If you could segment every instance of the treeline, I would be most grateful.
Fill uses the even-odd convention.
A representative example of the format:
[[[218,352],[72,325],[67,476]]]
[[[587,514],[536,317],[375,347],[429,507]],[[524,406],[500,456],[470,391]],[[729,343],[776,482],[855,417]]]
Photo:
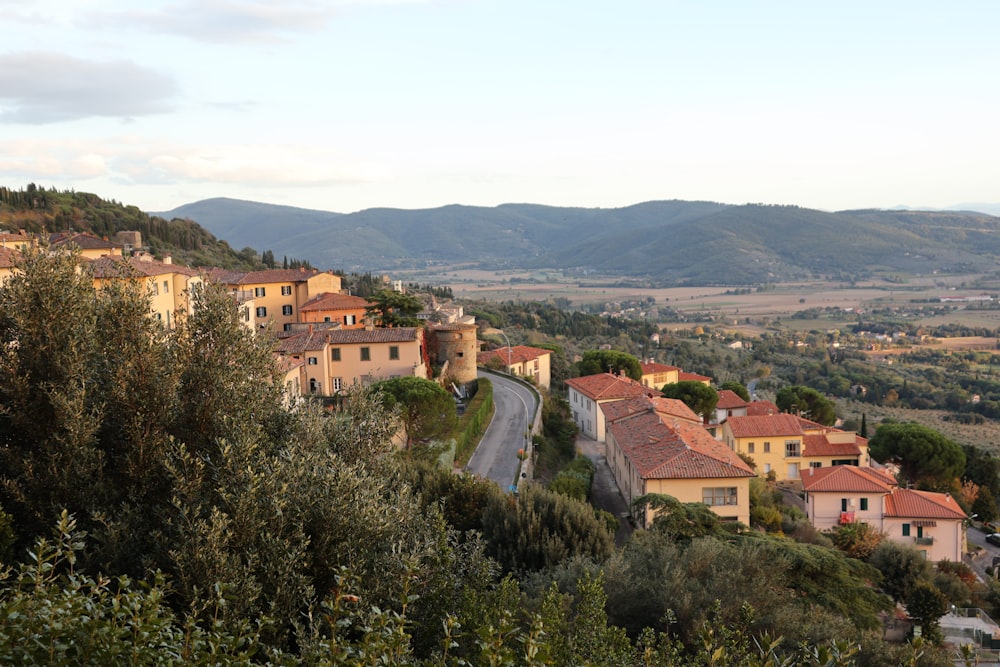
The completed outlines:
[[[638,345],[644,345],[658,329],[654,323],[615,317],[605,317],[562,309],[552,304],[543,302],[526,302],[522,303],[508,302],[498,303],[478,302],[467,307],[468,312],[489,323],[492,327],[500,329],[512,328],[537,331],[550,336],[563,336],[579,340],[597,337],[613,339],[623,335]]]

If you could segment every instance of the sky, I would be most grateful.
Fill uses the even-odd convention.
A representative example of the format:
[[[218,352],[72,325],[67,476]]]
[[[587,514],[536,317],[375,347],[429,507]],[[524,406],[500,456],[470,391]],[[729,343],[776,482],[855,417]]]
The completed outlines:
[[[1000,49],[996,48],[1000,3],[993,0],[838,2],[715,0],[166,0],[0,0],[0,184],[17,189],[28,184],[89,192],[149,211],[164,211],[202,199],[226,197],[345,213],[374,207],[428,208],[452,204],[492,206],[510,202],[607,208],[667,199],[790,204],[827,210],[905,206],[946,208],[969,202],[1000,202]]]

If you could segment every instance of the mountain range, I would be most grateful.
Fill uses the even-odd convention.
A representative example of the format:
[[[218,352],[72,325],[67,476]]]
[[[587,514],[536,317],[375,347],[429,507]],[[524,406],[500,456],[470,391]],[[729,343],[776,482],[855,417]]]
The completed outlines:
[[[642,279],[658,285],[699,284],[754,284],[825,277],[849,280],[884,275],[994,271],[1000,255],[1000,218],[972,211],[861,210],[829,212],[792,206],[736,205],[697,201],[653,201],[620,208],[575,208],[520,204],[480,207],[455,205],[417,210],[378,208],[345,214],[216,197],[150,215],[193,220],[233,246],[272,250],[276,256],[298,256],[320,267],[368,271],[386,271],[440,264],[468,263],[485,268],[532,269],[550,268]]]

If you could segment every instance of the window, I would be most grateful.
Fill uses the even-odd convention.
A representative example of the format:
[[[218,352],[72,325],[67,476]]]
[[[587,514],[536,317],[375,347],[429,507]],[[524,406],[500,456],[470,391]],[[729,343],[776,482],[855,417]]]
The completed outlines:
[[[810,468],[817,469],[822,467],[822,462],[816,461],[812,462],[810,462]]]
[[[703,503],[709,506],[737,505],[737,487],[709,487],[703,489]]]
[[[158,285],[155,281],[151,283],[151,287],[152,293],[155,296],[159,295],[159,287]]]
[[[360,347],[360,357],[361,361],[371,361],[370,349],[369,347]]]
[[[323,322],[331,322],[331,317],[329,316],[324,316]]]
[[[266,307],[260,306],[256,308],[256,316],[260,318],[266,317],[267,315],[267,311]]]
[[[281,295],[283,296],[287,296],[291,295],[292,291],[292,290],[291,286],[282,286],[281,289]]]
[[[399,360],[399,346],[389,346],[389,360]]]
[[[254,288],[254,297],[263,297],[266,295],[266,291],[264,287],[256,287],[258,288]]]
[[[911,535],[910,534],[910,525],[909,523],[906,523],[902,524],[902,536],[906,537]]]
[[[771,450],[770,446],[770,442],[764,442],[764,453],[770,453]]]
[[[848,509],[848,501],[846,498],[842,498],[841,501],[841,512],[846,512]]]
[[[163,293],[168,295],[169,291],[169,281],[164,280],[166,281],[163,281]]]
[[[771,472],[771,464],[765,462],[764,467],[764,473],[766,474]]]
[[[343,315],[343,325],[352,325],[356,324],[356,315]]]
[[[290,323],[285,323],[283,326],[283,331],[291,331],[292,329],[292,324]]]
[[[307,358],[307,364],[310,365],[318,365],[318,358],[316,357],[312,357],[312,356]]]
[[[292,315],[293,309],[294,308],[290,305],[286,305],[282,306],[282,314],[288,316],[288,315]]]
[[[464,356],[464,352],[460,351],[456,352],[457,358],[463,358]]]
[[[860,501],[860,510],[863,511],[867,511],[868,509],[868,498],[861,498]]]
[[[747,446],[747,453],[750,454],[754,454],[755,452],[755,443],[753,442],[749,442]]]
[[[332,379],[332,385],[334,392],[338,392],[342,391],[343,387],[343,382],[342,378],[336,377]]]
[[[785,457],[798,457],[800,454],[800,445],[799,441],[795,440],[789,440],[785,442]]]
[[[331,361],[341,361],[341,352],[340,348],[331,348]]]

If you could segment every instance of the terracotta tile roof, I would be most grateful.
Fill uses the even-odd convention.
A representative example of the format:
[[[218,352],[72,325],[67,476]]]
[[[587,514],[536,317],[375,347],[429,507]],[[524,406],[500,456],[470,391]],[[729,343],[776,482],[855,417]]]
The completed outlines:
[[[779,414],[780,411],[774,402],[769,401],[760,401],[754,401],[747,405],[747,416],[756,416],[774,414]]]
[[[471,323],[464,324],[460,323],[435,323],[428,325],[435,330],[448,331],[466,331],[477,328],[475,324]]]
[[[50,246],[55,247],[72,244],[83,250],[100,249],[121,249],[124,245],[114,243],[91,234],[79,232],[61,232],[50,234],[49,239]]]
[[[323,335],[329,336],[330,343],[334,345],[346,344],[383,343],[410,342],[419,340],[420,329],[411,327],[395,327],[393,328],[384,328],[323,331]]]
[[[646,479],[681,479],[732,478],[754,477],[755,473],[740,457],[714,439],[703,427],[676,421],[668,423],[659,415],[647,411],[612,423],[609,428],[615,441],[640,475]]]
[[[895,478],[885,470],[874,468],[844,465],[821,468],[812,468],[802,471],[801,478],[803,489],[809,492],[844,492],[867,493],[887,493],[897,486]]]
[[[274,349],[277,352],[283,355],[302,355],[309,351],[313,351],[322,350],[324,346],[328,343],[328,331],[307,331],[290,336],[278,339]]]
[[[658,373],[664,373],[674,371],[681,372],[679,367],[662,364],[654,362],[641,363],[642,375],[648,375]]]
[[[712,378],[707,376],[686,372],[680,371],[678,381],[686,381],[707,382],[711,382]]]
[[[619,376],[608,373],[602,373],[593,375],[569,379],[566,384],[594,401],[615,400],[643,396],[653,396],[660,395],[658,391],[649,388],[627,377]]]
[[[661,397],[653,397],[644,396],[601,404],[601,408],[609,422],[642,412],[654,412],[665,418],[682,420],[698,424],[702,424],[702,419],[680,400]]]
[[[730,409],[743,408],[749,405],[748,403],[732,390],[720,390],[718,393],[717,409]]]
[[[802,435],[803,431],[798,417],[780,412],[779,414],[747,416],[733,416],[728,418],[726,422],[736,438],[794,435]]]
[[[803,456],[860,456],[861,452],[857,444],[856,440],[853,439],[849,442],[843,442],[831,441],[825,433],[818,434],[805,434],[803,437]]]
[[[336,293],[323,293],[309,300],[301,306],[300,311],[312,311],[335,310],[349,309],[354,310],[367,308],[371,303],[361,297]]]
[[[906,518],[951,519],[964,519],[968,517],[950,494],[939,493],[909,489],[895,489],[886,499],[885,517]]]
[[[175,264],[169,264],[152,259],[142,259],[135,257],[128,258],[106,256],[86,263],[91,269],[95,278],[116,278],[134,276],[155,276],[173,274],[192,276],[199,275],[195,270]]]
[[[510,347],[510,363],[522,363],[543,357],[547,355],[551,355],[551,351],[544,349],[518,345]],[[498,349],[482,352],[477,354],[477,364],[484,365],[494,358],[498,358],[505,366],[508,362],[508,347],[496,348]]]
[[[242,285],[276,283],[302,282],[322,273],[317,270],[283,269],[276,269],[247,272],[239,272],[213,268],[206,272],[211,279],[229,285]]]
[[[0,268],[13,268],[16,263],[21,257],[21,252],[11,247],[0,247]]]

